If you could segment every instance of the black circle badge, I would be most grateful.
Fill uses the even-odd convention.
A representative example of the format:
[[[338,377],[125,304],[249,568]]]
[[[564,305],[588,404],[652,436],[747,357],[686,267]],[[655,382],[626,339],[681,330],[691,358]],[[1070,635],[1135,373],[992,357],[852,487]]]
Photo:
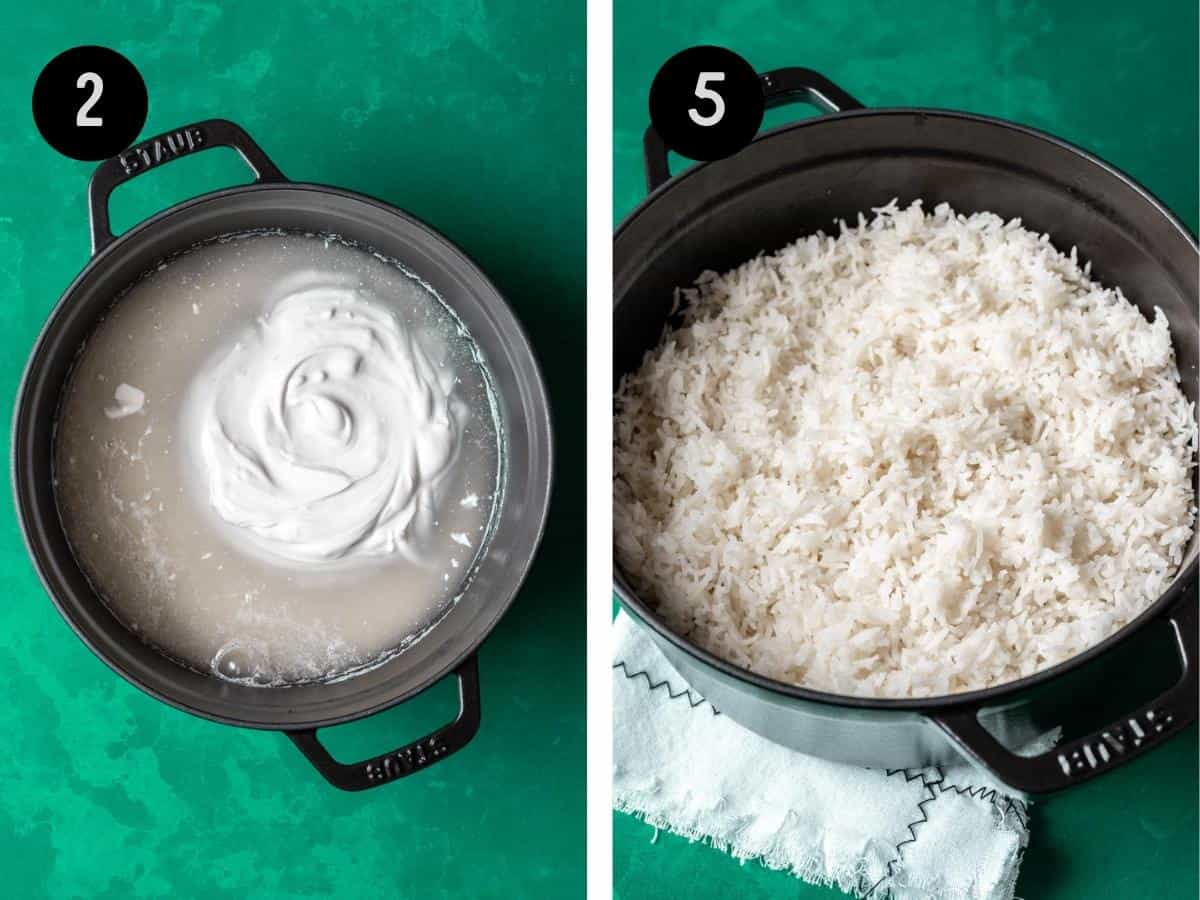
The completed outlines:
[[[60,153],[77,160],[98,161],[117,155],[136,139],[146,120],[148,105],[147,91],[141,75],[131,62],[116,51],[101,46],[79,46],[61,53],[48,63],[38,77],[34,87],[32,104],[34,120],[44,139]]]
[[[649,109],[652,124],[668,148],[688,158],[704,161],[715,160],[732,155],[751,141],[761,125],[765,105],[763,91],[754,69],[741,57],[729,50],[714,46],[696,46],[676,54],[665,63],[654,78],[649,95]]]

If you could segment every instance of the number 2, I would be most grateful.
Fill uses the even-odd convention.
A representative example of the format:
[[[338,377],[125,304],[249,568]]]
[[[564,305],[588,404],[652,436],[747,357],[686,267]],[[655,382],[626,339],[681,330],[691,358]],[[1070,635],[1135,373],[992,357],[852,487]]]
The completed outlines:
[[[103,118],[90,116],[90,112],[101,96],[103,89],[103,82],[100,76],[93,72],[85,72],[78,77],[76,86],[81,89],[90,86],[92,91],[79,110],[76,117],[76,126],[81,127],[97,127],[103,125]]]
[[[720,82],[725,80],[725,72],[700,72],[695,91],[695,96],[700,99],[710,101],[715,109],[706,116],[693,107],[688,110],[689,116],[694,123],[702,127],[710,127],[717,124],[723,119],[726,107],[722,96],[707,86],[709,82]]]

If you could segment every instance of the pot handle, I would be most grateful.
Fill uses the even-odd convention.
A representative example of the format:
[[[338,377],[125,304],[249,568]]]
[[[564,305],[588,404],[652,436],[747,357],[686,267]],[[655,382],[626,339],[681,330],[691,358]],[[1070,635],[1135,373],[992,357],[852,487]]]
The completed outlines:
[[[349,764],[337,762],[317,738],[317,729],[290,731],[286,734],[324,778],[334,787],[347,791],[358,791],[378,786],[412,774],[446,758],[466,745],[478,731],[481,715],[478,679],[477,655],[473,653],[452,672],[458,678],[460,707],[457,717],[450,723],[421,738],[393,751],[359,762]]]
[[[820,74],[808,68],[788,67],[762,73],[758,76],[763,90],[766,109],[794,102],[804,102],[817,107],[825,113],[834,113],[864,108],[860,102]],[[651,193],[671,179],[667,147],[651,124],[644,134],[643,144],[647,191]]]
[[[89,185],[89,213],[93,256],[116,239],[111,231],[108,206],[109,197],[116,187],[144,172],[183,156],[212,147],[224,146],[234,148],[254,173],[256,182],[286,182],[286,178],[261,149],[240,126],[223,119],[210,119],[161,134],[134,145],[120,154],[101,163],[94,172]]]
[[[1197,607],[1194,592],[1189,590],[1167,617],[1173,627],[1183,670],[1178,680],[1158,697],[1119,720],[1084,737],[1059,746],[1041,755],[1023,758],[1007,749],[979,723],[977,706],[961,708],[931,716],[963,753],[1011,787],[1027,793],[1049,793],[1077,784],[1110,771],[1146,752],[1180,731],[1195,720],[1198,700],[1197,673]]]

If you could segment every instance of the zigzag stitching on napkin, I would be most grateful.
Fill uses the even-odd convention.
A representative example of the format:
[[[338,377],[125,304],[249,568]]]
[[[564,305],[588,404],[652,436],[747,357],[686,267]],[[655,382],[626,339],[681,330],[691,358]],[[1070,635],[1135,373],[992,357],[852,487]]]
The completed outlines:
[[[940,779],[928,780],[925,770],[920,769],[885,769],[885,774],[890,777],[902,774],[906,782],[910,783],[915,780],[920,779],[925,787],[930,787],[931,785],[939,783]]]
[[[1029,826],[1029,813],[1027,804],[1017,799],[1000,794],[997,789],[982,785],[971,787],[947,782],[940,768],[936,768],[939,778],[932,783],[941,792],[951,791],[961,796],[966,796],[990,803],[1000,814],[1011,813],[1027,832]]]
[[[1020,801],[999,794],[996,789],[979,786],[972,788],[940,782],[935,784],[940,792],[953,792],[961,796],[966,796],[981,800],[989,803],[1000,812],[1013,814],[1023,828],[1028,829],[1028,810]]]
[[[922,770],[887,769],[884,773],[890,777],[901,774],[908,783],[919,779],[927,796],[918,802],[917,807],[920,817],[907,825],[908,838],[897,843],[894,848],[894,857],[887,863],[885,875],[878,880],[864,895],[864,899],[872,897],[881,885],[888,879],[894,877],[895,865],[901,861],[903,848],[917,840],[917,828],[929,820],[926,806],[938,799],[933,789],[939,782],[929,780]]]
[[[668,680],[664,679],[656,683],[652,681],[646,669],[631,673],[625,661],[620,661],[612,666],[613,670],[621,669],[625,677],[630,680],[634,680],[640,677],[645,680],[651,692],[666,686],[668,699],[686,699],[690,706],[694,709],[706,704],[714,717],[721,714],[711,704],[699,695],[686,688],[676,691],[671,686]]]
[[[889,887],[887,894],[876,897],[876,892],[887,880],[895,876],[895,866],[901,861],[904,848],[918,839],[917,828],[929,820],[927,805],[937,800],[938,793],[951,792],[987,802],[1003,814],[1006,810],[1012,813],[1028,835],[1028,808],[1021,801],[1001,795],[997,790],[984,785],[972,787],[948,783],[940,767],[934,767],[932,771],[920,769],[884,769],[888,777],[902,776],[907,784],[920,779],[926,796],[916,804],[920,817],[906,825],[909,837],[895,844],[893,858],[887,863],[885,875],[861,894],[863,900],[884,900],[892,895]],[[687,688],[675,691],[666,678],[654,683],[646,669],[631,673],[626,662],[622,660],[612,665],[614,671],[620,669],[628,680],[644,679],[651,692],[665,687],[669,699],[686,699],[692,710],[706,704],[714,717],[722,714],[705,699]],[[690,840],[705,839],[718,846],[715,840],[701,836],[683,835]],[[636,813],[644,821],[648,821],[645,814],[631,808],[624,811]],[[1023,845],[1019,850],[1017,864],[1019,868],[1025,849]],[[674,830],[666,823],[654,827]],[[863,891],[864,886],[860,881],[859,891]]]

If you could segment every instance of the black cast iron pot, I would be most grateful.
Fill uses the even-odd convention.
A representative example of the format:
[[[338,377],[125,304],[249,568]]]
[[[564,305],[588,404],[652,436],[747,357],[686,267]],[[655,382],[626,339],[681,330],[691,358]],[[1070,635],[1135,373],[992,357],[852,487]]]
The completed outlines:
[[[344,790],[360,790],[411,774],[463,748],[481,724],[476,650],[512,601],[530,565],[542,535],[550,496],[552,449],[548,397],[529,342],[504,298],[462,251],[422,222],[373,198],[322,185],[289,182],[242,129],[226,120],[209,120],[153,138],[100,165],[91,180],[89,196],[93,257],[55,306],[33,350],[17,397],[13,441],[13,477],[17,512],[29,553],[49,594],[74,631],[115,672],[158,699],[193,714],[232,725],[284,731],[330,783]],[[467,590],[428,634],[384,664],[339,681],[269,688],[240,685],[189,669],[162,656],[120,624],[89,583],[72,554],[58,516],[52,482],[53,433],[60,397],[76,354],[99,319],[124,289],[166,256],[218,235],[265,227],[335,233],[405,263],[431,285],[462,319],[484,354],[497,393],[503,445],[502,501],[493,523],[490,543]],[[215,146],[233,147],[257,175],[253,183],[196,197],[165,210],[115,238],[110,230],[107,206],[111,190],[137,174],[181,156]],[[453,722],[394,751],[352,765],[335,761],[318,740],[317,729],[368,716],[408,700],[452,672],[459,681],[460,711]]]
[[[1184,393],[1197,402],[1197,244],[1177,219],[1132,179],[1075,146],[1023,126],[975,115],[932,109],[868,109],[814,71],[792,67],[760,75],[768,106],[804,100],[827,114],[770,131],[730,158],[697,166],[672,179],[665,146],[651,127],[644,144],[649,197],[619,226],[614,239],[614,371],[618,381],[656,344],[670,319],[674,288],[690,285],[704,269],[727,270],[754,256],[898,198],[902,206],[921,198],[928,210],[945,200],[959,213],[989,210],[1051,236],[1061,250],[1075,245],[1100,282],[1120,285],[1128,298],[1151,316],[1158,305],[1169,319]],[[1076,784],[1134,758],[1178,732],[1195,719],[1197,702],[1197,540],[1193,536],[1178,577],[1144,614],[1104,642],[1071,660],[1026,678],[987,690],[920,700],[875,700],[829,694],[764,678],[714,656],[669,630],[618,569],[613,580],[622,605],[645,627],[679,673],[724,714],[773,741],[816,756],[869,766],[903,768],[949,763],[964,754],[1019,792],[1048,792]],[[1035,757],[1020,756],[1011,749],[1138,678],[1147,654],[1170,655],[1173,643],[1180,659],[1164,689],[1161,684],[1130,700],[1107,726]]]

